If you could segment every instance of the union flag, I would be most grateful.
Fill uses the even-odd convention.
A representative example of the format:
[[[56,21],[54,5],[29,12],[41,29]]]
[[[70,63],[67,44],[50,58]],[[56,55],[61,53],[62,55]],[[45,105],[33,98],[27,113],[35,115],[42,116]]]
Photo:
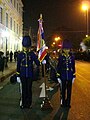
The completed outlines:
[[[38,21],[39,21],[39,25],[37,39],[37,51],[39,51],[38,58],[41,63],[45,57],[47,53],[46,52],[46,47],[44,39],[44,32],[42,24],[43,20],[42,18],[42,14],[41,13],[40,18]]]

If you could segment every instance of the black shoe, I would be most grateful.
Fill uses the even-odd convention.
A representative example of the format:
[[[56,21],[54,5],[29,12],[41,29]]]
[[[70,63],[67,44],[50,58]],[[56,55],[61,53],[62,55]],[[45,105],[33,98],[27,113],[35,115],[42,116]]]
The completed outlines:
[[[67,107],[63,104],[61,104],[61,107]]]
[[[31,106],[20,106],[21,109],[26,109],[24,108],[28,109],[31,109],[33,107]]]
[[[22,105],[19,107],[22,109],[26,108]]]
[[[67,105],[66,107],[71,108],[71,105]]]
[[[25,106],[25,108],[30,109],[32,108],[32,105],[28,106]]]

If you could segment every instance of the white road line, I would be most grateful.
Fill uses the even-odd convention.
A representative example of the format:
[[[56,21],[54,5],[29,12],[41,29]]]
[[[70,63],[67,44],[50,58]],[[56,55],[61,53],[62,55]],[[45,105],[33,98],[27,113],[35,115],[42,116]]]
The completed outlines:
[[[2,85],[0,88],[0,91],[3,87]]]
[[[81,75],[77,73],[75,74],[77,75],[84,79],[85,81],[86,79],[89,83],[90,81]]]

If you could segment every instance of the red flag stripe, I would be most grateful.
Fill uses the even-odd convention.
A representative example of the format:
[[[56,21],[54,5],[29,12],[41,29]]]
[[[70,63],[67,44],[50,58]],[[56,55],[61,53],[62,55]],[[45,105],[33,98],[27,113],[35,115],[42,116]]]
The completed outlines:
[[[41,63],[41,60],[42,62],[47,53],[46,52],[46,48],[42,53],[39,59]]]

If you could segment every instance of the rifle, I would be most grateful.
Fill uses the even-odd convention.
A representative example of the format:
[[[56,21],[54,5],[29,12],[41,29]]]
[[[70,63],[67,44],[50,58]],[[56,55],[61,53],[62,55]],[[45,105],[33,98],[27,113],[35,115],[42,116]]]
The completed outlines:
[[[54,69],[56,73],[57,81],[59,82],[60,88],[60,99],[62,105],[62,82],[60,78],[60,74],[58,74],[56,67],[57,66],[57,62],[53,61],[51,57],[49,57],[49,63],[53,69]]]

